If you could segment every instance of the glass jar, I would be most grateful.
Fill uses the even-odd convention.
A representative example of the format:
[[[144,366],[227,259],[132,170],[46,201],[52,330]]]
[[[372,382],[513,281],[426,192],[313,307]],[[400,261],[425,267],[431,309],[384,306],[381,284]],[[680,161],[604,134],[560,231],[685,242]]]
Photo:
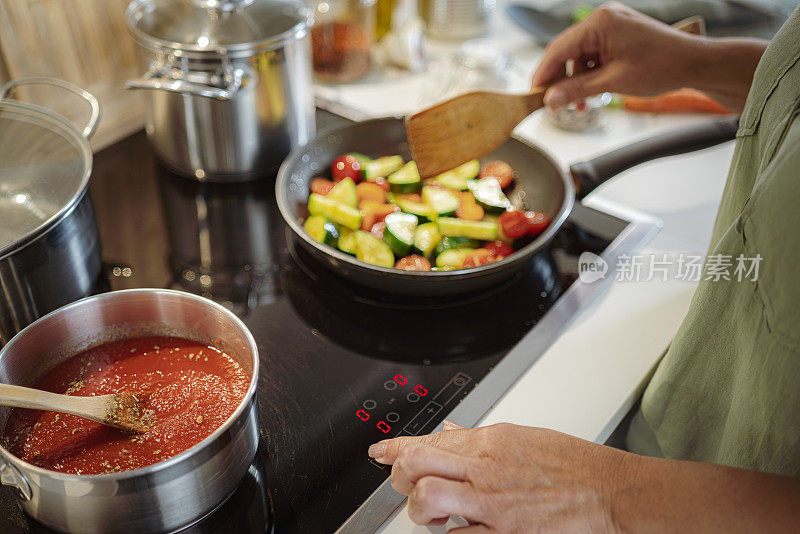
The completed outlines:
[[[375,0],[315,0],[315,22],[311,35],[314,74],[318,81],[328,83],[340,83],[353,81],[361,78],[369,71],[371,63],[371,51],[374,43],[376,18]]]

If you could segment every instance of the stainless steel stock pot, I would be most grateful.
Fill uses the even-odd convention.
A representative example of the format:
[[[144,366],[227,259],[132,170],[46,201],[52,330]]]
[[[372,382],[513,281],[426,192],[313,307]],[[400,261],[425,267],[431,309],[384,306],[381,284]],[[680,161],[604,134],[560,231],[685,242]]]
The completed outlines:
[[[92,294],[102,270],[99,233],[90,196],[87,192],[92,168],[92,152],[88,139],[93,133],[100,115],[98,100],[83,89],[61,80],[43,77],[15,79],[0,88],[0,347],[23,328],[39,317],[63,305]],[[17,89],[48,85],[47,90],[57,89],[72,92],[88,104],[89,118],[81,130],[57,112],[31,103],[15,100]]]
[[[24,462],[0,446],[0,483],[17,488],[24,510],[42,524],[63,532],[88,533],[152,533],[173,531],[200,519],[224,501],[236,488],[254,459],[258,444],[258,418],[255,398],[258,375],[258,356],[255,341],[245,325],[231,312],[210,300],[184,292],[158,289],[131,289],[92,296],[63,307],[39,319],[15,336],[0,352],[0,382],[27,386],[43,372],[74,354],[100,343],[134,336],[163,335],[182,337],[208,343],[226,352],[238,361],[251,377],[247,393],[235,411],[222,426],[199,444],[172,458],[137,470],[99,475],[74,475],[44,469]],[[0,407],[0,428],[4,427],[8,414],[8,408]]]
[[[127,8],[127,23],[140,48],[145,73],[141,78],[129,80],[125,87],[146,90],[146,127],[148,136],[158,156],[177,172],[203,180],[223,182],[247,180],[275,170],[292,149],[305,143],[314,136],[314,109],[309,30],[313,22],[312,13],[301,0],[134,0]]]

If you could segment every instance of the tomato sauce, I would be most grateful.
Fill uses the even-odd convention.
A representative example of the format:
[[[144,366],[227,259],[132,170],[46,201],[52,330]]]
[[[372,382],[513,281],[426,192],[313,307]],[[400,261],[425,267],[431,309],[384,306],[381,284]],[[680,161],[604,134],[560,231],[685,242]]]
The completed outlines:
[[[109,394],[122,391],[143,392],[143,408],[153,420],[153,425],[144,434],[131,434],[73,415],[17,408],[11,411],[3,435],[5,445],[15,456],[43,468],[72,474],[100,474],[136,469],[165,460],[190,448],[214,432],[234,411],[246,394],[250,379],[240,364],[228,355],[212,347],[185,339],[165,337],[142,337],[108,343],[90,349],[64,361],[37,380],[31,387],[56,393],[83,396]]]

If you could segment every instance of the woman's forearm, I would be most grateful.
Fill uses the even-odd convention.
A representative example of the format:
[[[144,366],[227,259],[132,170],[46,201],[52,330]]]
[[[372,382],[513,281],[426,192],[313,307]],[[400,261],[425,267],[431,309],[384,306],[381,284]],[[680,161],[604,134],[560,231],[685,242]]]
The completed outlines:
[[[688,532],[718,533],[787,532],[800,532],[800,479],[704,463],[656,459],[631,455],[623,473],[619,476],[610,499],[613,521],[620,531],[641,533]]]
[[[765,40],[749,38],[713,38],[697,37],[697,54],[692,56],[686,74],[685,86],[695,88],[703,91],[732,111],[741,112],[752,83],[755,69],[769,42]]]

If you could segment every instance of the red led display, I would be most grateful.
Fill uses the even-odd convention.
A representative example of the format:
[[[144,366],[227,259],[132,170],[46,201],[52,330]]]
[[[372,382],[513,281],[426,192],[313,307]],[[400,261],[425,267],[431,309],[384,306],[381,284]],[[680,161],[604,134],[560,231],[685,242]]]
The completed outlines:
[[[396,374],[394,377],[394,381],[398,384],[402,386],[406,385],[407,384],[407,380],[404,376],[400,374]]]
[[[391,431],[391,426],[386,423],[385,421],[381,420],[376,424],[377,428],[381,430],[383,433],[387,433]]]
[[[417,384],[414,388],[414,390],[420,397],[424,397],[428,394],[428,390],[422,386]]]
[[[362,409],[360,409],[356,412],[356,416],[363,421],[365,421],[369,420],[370,416],[370,414]]]

